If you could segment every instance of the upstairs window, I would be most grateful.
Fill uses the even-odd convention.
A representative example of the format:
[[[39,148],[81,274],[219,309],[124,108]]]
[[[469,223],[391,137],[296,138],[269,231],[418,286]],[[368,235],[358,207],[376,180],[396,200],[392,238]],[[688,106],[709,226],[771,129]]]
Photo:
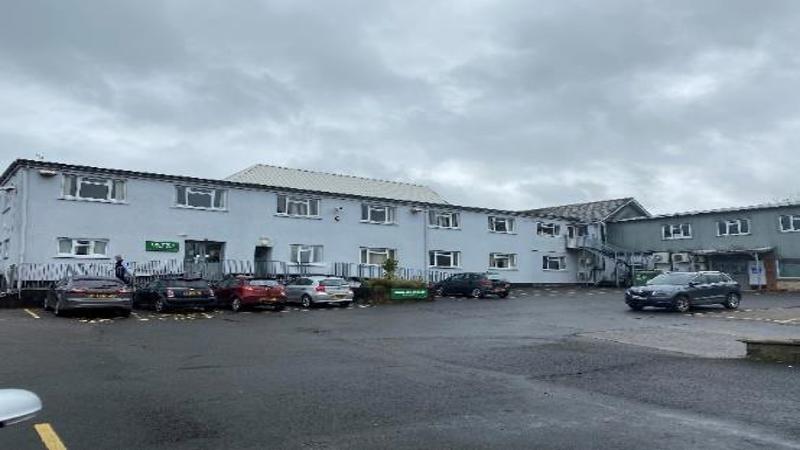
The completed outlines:
[[[566,256],[543,256],[543,270],[548,271],[561,271],[566,270]]]
[[[746,235],[750,234],[750,219],[735,219],[737,220],[717,221],[718,236],[729,236]]]
[[[489,216],[488,219],[488,226],[490,231],[497,233],[513,233],[515,229],[515,220],[512,218],[503,217]]]
[[[108,241],[104,239],[96,239],[68,238],[58,238],[58,256],[67,257],[81,257],[92,258],[90,257],[102,258],[107,257],[107,247]]]
[[[308,264],[321,263],[323,260],[323,245],[292,244],[290,247],[290,262],[297,264]]]
[[[361,221],[364,222],[382,224],[390,224],[395,223],[395,216],[396,210],[394,207],[365,204],[362,204],[362,217]]]
[[[300,217],[318,217],[320,200],[306,197],[293,196],[287,195],[278,195],[277,200],[277,214],[282,215]]]
[[[370,265],[377,265],[379,266],[389,259],[396,259],[396,250],[387,248],[370,248],[362,247],[360,250],[360,258],[361,264]]]
[[[62,198],[73,200],[84,200],[114,202],[124,202],[126,198],[125,180],[100,177],[73,175],[63,175]]]
[[[455,268],[460,267],[460,256],[461,252],[455,251],[447,251],[435,250],[429,252],[429,263],[430,267],[447,268]]]
[[[684,224],[666,224],[662,226],[662,238],[665,240],[690,239],[692,238],[692,231],[691,224],[686,223]]]
[[[216,209],[221,210],[225,208],[225,199],[226,191],[221,189],[181,186],[176,186],[176,205],[183,207],[205,209]]]
[[[495,269],[515,269],[517,265],[517,255],[508,253],[490,253],[489,263],[489,267]]]
[[[460,213],[431,210],[429,213],[429,224],[431,227],[447,229],[456,229],[460,228]]]
[[[539,222],[537,225],[537,234],[541,236],[556,237],[560,235],[561,227],[560,225],[553,223],[547,223]]]
[[[800,215],[782,215],[779,217],[780,229],[783,232],[800,232]]]
[[[5,239],[3,243],[2,254],[3,259],[7,259],[9,258],[10,250],[10,239]]]

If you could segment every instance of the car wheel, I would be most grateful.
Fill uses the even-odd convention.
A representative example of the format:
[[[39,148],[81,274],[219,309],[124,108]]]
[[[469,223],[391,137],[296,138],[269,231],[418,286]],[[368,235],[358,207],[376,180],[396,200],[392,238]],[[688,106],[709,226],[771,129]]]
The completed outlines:
[[[126,318],[130,317],[131,313],[131,310],[125,309],[124,309],[120,311],[120,315],[121,317]]]
[[[734,293],[730,293],[726,296],[726,300],[723,304],[725,308],[730,309],[736,309],[739,307],[740,301],[740,297],[738,294]]]
[[[154,310],[159,313],[162,313],[166,311],[166,305],[163,299],[159,297],[154,303]]]
[[[505,292],[498,294],[498,297],[503,299],[508,297],[509,295],[509,293],[508,292]]]
[[[641,311],[643,310],[643,306],[642,305],[634,304],[628,304],[629,308],[634,311]]]
[[[482,290],[477,288],[471,291],[471,295],[469,295],[473,298],[483,298],[484,296],[484,294]]]
[[[303,308],[310,308],[313,304],[313,302],[310,296],[306,294],[304,294],[301,298],[301,304]]]
[[[439,297],[443,297],[444,295],[444,289],[441,287],[437,287],[434,292],[435,296]]]
[[[230,306],[232,311],[237,313],[241,310],[242,306],[241,300],[237,297],[234,297],[231,302]]]
[[[690,299],[686,296],[680,296],[675,299],[673,308],[675,311],[683,313],[688,312],[691,307]]]

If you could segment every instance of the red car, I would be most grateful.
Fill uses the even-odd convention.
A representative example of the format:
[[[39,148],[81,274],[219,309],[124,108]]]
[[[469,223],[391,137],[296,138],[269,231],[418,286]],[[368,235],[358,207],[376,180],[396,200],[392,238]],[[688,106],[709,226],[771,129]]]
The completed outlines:
[[[214,288],[219,305],[229,305],[232,311],[237,312],[245,308],[260,306],[267,306],[276,311],[282,310],[285,306],[286,302],[286,294],[283,286],[275,280],[262,279],[244,276],[237,276],[224,279]]]

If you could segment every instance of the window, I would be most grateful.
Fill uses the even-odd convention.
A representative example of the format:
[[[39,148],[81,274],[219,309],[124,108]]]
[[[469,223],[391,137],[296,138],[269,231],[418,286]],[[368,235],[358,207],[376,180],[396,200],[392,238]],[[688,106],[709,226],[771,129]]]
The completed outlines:
[[[800,232],[800,215],[782,215],[779,217],[780,229],[783,232]]]
[[[176,186],[176,204],[182,207],[206,209],[216,209],[220,210],[225,208],[225,197],[226,191],[221,189],[181,186]]]
[[[543,270],[550,271],[561,271],[566,270],[566,256],[543,256]]]
[[[61,238],[58,238],[58,256],[67,257],[84,257],[88,258],[95,257],[107,257],[107,245],[108,241],[104,239]]]
[[[717,221],[718,232],[718,236],[726,236],[745,235],[750,234],[750,219],[735,219],[737,220]]]
[[[290,262],[297,264],[310,264],[321,263],[323,260],[323,245],[317,245],[292,244],[294,245],[290,245]]]
[[[690,224],[686,223],[687,224],[666,224],[662,226],[662,238],[665,240],[688,239],[692,239],[692,230]]]
[[[361,264],[376,265],[382,265],[387,259],[396,259],[396,250],[387,248],[371,248],[361,247],[360,252],[360,258]]]
[[[448,268],[453,268],[460,267],[460,252],[456,251],[443,251],[435,250],[429,252],[429,264],[431,267]]]
[[[281,215],[303,217],[319,217],[319,199],[315,199],[304,197],[298,197],[286,195],[278,195],[277,200],[277,214]]]
[[[488,216],[488,222],[489,230],[493,232],[500,233],[514,233],[514,228],[515,222],[513,218],[508,218],[492,216]]]
[[[588,229],[588,225],[578,225],[576,229],[578,238],[579,237],[588,236],[589,232]]]
[[[388,206],[380,206],[376,205],[362,204],[362,222],[385,224],[395,223],[395,208]]]
[[[456,212],[447,212],[432,210],[429,213],[429,225],[436,228],[457,229],[460,227],[460,214]]]
[[[85,200],[115,202],[121,202],[125,201],[126,195],[126,184],[125,180],[97,177],[93,177],[73,175],[64,175],[62,183],[62,197],[66,199],[77,200]]]
[[[489,268],[500,269],[515,269],[517,264],[516,263],[517,254],[499,253],[490,253],[489,264]]]
[[[537,225],[537,234],[541,236],[545,236],[556,237],[560,235],[560,225],[553,223],[547,223],[539,222]],[[572,228],[569,229],[572,230]]]
[[[780,259],[778,264],[779,270],[779,278],[800,278],[800,259]]]

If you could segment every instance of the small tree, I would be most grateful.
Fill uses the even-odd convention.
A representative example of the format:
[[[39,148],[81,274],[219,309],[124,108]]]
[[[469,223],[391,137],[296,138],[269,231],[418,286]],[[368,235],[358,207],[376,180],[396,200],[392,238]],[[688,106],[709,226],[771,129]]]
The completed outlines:
[[[395,277],[395,273],[398,267],[398,261],[393,258],[389,258],[382,264],[382,268],[385,273],[385,277],[388,279],[392,279]]]

